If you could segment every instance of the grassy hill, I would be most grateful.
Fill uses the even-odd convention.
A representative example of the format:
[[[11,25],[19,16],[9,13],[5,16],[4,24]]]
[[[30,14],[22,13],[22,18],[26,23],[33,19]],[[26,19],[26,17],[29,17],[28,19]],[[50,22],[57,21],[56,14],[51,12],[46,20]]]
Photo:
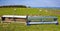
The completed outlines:
[[[55,16],[57,12],[60,12],[60,10],[56,9],[58,10],[53,9],[49,9],[41,8],[0,8],[0,15],[5,15],[3,14],[8,15],[14,15],[12,14],[19,15],[45,15],[43,16],[48,15],[54,15]],[[16,10],[15,11],[15,9],[16,9]],[[43,11],[40,11],[41,10]],[[56,13],[55,14],[55,12],[56,12]],[[58,13],[58,15],[59,15],[59,14]]]
[[[57,16],[58,18],[59,25],[52,24],[48,25],[50,24],[41,25],[43,24],[39,25],[35,25],[27,26],[23,24],[12,23],[10,24],[1,24],[0,22],[0,31],[59,31],[60,29],[60,9],[53,9],[41,8],[0,8],[0,16],[5,15],[30,15],[35,16],[33,15],[42,16]]]

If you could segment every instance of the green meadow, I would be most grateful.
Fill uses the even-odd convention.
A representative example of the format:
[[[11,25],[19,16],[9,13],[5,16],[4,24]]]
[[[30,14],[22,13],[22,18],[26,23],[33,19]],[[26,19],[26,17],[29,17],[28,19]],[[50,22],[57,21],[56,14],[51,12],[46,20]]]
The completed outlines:
[[[37,16],[57,16],[58,18],[59,25],[53,24],[45,24],[35,25],[27,26],[26,24],[14,23],[9,24],[1,23],[0,24],[0,31],[60,31],[60,9],[47,8],[0,8],[0,16],[5,15],[24,15]]]

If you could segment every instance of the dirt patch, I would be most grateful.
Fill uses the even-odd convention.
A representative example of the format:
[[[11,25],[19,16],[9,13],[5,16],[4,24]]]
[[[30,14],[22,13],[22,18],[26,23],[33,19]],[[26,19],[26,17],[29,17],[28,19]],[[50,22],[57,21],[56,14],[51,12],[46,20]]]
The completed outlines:
[[[24,18],[17,18],[13,19],[13,18],[8,19],[10,18],[5,18],[5,22],[14,22],[12,21],[17,22],[26,22],[26,19]]]
[[[0,18],[1,20],[1,16]]]
[[[60,12],[55,12],[55,14],[60,14]]]

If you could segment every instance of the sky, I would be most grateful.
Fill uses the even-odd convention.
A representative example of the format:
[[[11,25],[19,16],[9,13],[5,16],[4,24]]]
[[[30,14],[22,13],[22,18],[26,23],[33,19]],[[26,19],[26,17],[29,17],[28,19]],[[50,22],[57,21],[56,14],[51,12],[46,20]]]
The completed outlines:
[[[7,5],[24,5],[32,7],[60,7],[60,0],[0,0],[0,6]]]

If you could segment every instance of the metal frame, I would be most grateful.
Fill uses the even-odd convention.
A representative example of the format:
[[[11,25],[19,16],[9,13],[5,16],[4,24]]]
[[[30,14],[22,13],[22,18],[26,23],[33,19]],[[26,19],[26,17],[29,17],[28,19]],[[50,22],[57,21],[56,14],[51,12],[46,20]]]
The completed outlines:
[[[28,16],[27,21],[27,25],[36,24],[54,24],[58,25],[58,20],[57,19],[59,19],[55,16]],[[52,18],[53,20],[56,19],[56,20],[57,21],[49,22],[45,22],[44,23],[43,18]],[[42,21],[40,22],[31,22],[32,19],[41,19],[42,17]]]

